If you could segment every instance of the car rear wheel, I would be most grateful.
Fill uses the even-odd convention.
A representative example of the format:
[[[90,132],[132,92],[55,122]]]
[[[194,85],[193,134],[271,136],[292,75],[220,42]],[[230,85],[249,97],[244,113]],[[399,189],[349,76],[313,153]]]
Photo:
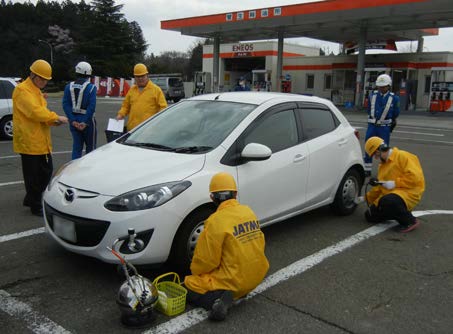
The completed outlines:
[[[196,244],[204,228],[204,222],[215,211],[215,207],[204,207],[192,213],[183,221],[175,237],[172,248],[170,259],[170,263],[175,266],[175,270],[182,272],[189,272],[190,268],[190,264],[194,253]]]
[[[13,137],[13,125],[12,116],[5,116],[0,122],[0,137],[2,138],[11,140]]]
[[[331,205],[332,210],[339,215],[347,215],[352,214],[357,206],[354,200],[359,194],[360,190],[362,186],[362,179],[359,173],[354,169],[350,169],[345,175],[340,183],[336,193],[334,201]]]

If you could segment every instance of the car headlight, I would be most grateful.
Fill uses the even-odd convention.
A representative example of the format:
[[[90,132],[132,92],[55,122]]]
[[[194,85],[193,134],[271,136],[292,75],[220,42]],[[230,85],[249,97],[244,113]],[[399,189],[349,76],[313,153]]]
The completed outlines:
[[[112,211],[133,211],[149,209],[160,206],[178,195],[193,184],[189,181],[178,181],[176,182],[172,182],[150,186],[125,193],[114,198],[105,203],[105,208]]]
[[[61,173],[62,173],[65,168],[71,164],[74,160],[72,160],[68,162],[59,167],[58,169],[54,174],[51,179],[49,183],[48,182],[47,190],[50,191],[53,186]]]

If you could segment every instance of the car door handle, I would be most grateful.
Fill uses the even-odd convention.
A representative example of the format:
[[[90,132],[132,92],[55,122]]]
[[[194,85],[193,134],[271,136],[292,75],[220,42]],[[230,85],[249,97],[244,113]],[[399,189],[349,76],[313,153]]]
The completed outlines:
[[[338,141],[338,145],[341,146],[345,145],[348,141],[347,139],[343,138]]]
[[[294,163],[299,162],[305,160],[306,156],[301,154],[297,154],[294,158],[293,162],[296,162]]]

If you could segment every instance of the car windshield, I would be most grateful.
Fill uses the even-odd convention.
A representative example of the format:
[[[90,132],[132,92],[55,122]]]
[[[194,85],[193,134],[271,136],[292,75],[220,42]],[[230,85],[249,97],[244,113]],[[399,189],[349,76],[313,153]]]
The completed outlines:
[[[171,151],[179,153],[204,153],[218,146],[249,113],[256,108],[256,105],[250,104],[219,101],[193,101],[187,100],[173,106],[158,114],[154,118],[137,129],[124,139],[119,141],[126,145],[136,146],[165,151]]]

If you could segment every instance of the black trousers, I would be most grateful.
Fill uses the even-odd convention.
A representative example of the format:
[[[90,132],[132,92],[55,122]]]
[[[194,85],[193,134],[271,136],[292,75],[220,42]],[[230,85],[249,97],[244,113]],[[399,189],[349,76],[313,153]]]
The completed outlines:
[[[220,298],[225,291],[226,290],[222,290],[208,291],[208,292],[204,294],[200,294],[188,289],[186,285],[185,287],[188,291],[187,296],[187,302],[192,305],[197,307],[201,307],[208,311],[212,309],[212,305],[213,305],[216,299]]]
[[[23,204],[29,206],[32,211],[40,210],[42,205],[42,195],[51,178],[53,171],[52,154],[40,155],[35,155],[21,154],[22,168],[26,192]]]
[[[378,223],[387,220],[396,220],[399,224],[403,226],[407,226],[415,222],[415,218],[412,214],[408,209],[404,201],[401,197],[397,195],[392,193],[384,196],[380,199],[377,208],[375,205],[371,205],[369,210],[365,213],[365,218],[370,222],[374,223]]]

